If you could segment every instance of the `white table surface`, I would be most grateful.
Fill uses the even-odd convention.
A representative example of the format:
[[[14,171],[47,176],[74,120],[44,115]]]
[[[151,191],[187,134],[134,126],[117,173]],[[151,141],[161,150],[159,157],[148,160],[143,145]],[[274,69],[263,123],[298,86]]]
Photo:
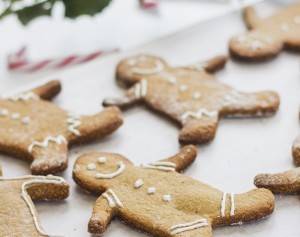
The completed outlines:
[[[210,184],[224,191],[237,193],[244,192],[254,188],[253,181],[254,176],[261,172],[275,172],[293,168],[291,153],[291,143],[299,131],[298,113],[300,97],[299,62],[299,55],[283,52],[276,59],[266,63],[258,64],[241,64],[230,60],[225,68],[216,74],[217,80],[231,85],[238,89],[246,91],[269,90],[277,91],[281,97],[281,104],[278,113],[273,118],[255,119],[225,119],[221,120],[216,137],[212,143],[199,148],[198,158],[190,168],[186,170],[185,174]],[[63,92],[53,101],[58,105],[69,110],[73,110],[79,113],[94,113],[100,109],[103,98],[113,95],[121,95],[123,91],[116,84],[114,78],[115,65],[121,58],[141,52],[155,54],[162,56],[173,65],[185,64],[217,55],[227,53],[227,41],[231,36],[244,31],[245,27],[239,13],[196,25],[186,30],[133,50],[94,61],[90,63],[63,71],[43,79],[32,81],[41,83],[52,78],[61,78],[63,85]],[[178,137],[179,129],[167,120],[148,111],[142,107],[137,107],[124,113],[125,123],[116,133],[100,142],[71,149],[69,167],[63,174],[71,186],[71,194],[68,200],[60,202],[40,202],[36,204],[44,229],[50,232],[75,237],[91,236],[87,233],[87,224],[90,217],[93,205],[97,197],[86,193],[76,186],[71,177],[73,163],[78,155],[90,151],[103,151],[120,153],[132,160],[135,164],[148,163],[174,154],[179,150]],[[261,221],[240,226],[216,228],[212,231],[214,237],[228,236],[233,237],[257,237],[276,236],[295,237],[300,235],[300,203],[299,196],[277,196],[275,212],[272,216]],[[6,177],[25,175],[29,173],[29,164],[24,161],[0,155],[0,161]],[[109,227],[105,235],[107,237],[132,237],[145,236],[115,220]],[[17,79],[12,79],[13,82],[6,80],[0,89],[1,94],[15,88]],[[263,3],[258,5],[260,12],[266,11],[270,12],[277,8],[278,4],[270,3]],[[22,84],[28,83],[28,78],[18,84],[20,89]]]

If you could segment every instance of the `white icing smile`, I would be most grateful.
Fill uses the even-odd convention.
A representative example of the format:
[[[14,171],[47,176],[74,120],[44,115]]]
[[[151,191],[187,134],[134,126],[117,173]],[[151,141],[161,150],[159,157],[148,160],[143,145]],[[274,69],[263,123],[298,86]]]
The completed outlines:
[[[118,167],[119,167],[117,171],[110,173],[107,174],[99,173],[96,174],[95,178],[100,179],[110,179],[115,177],[118,176],[123,173],[126,167],[125,164],[121,161],[119,162],[117,162]]]
[[[132,68],[132,72],[135,74],[149,75],[158,73],[162,71],[164,67],[160,60],[155,60],[154,63],[155,64],[153,68],[143,69],[145,68],[140,68],[136,67]]]

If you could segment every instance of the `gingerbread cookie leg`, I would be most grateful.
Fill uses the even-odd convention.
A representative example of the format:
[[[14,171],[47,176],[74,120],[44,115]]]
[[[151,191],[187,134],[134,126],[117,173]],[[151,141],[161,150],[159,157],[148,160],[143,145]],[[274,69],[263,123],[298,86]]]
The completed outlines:
[[[254,184],[258,187],[261,187],[266,188],[277,194],[299,194],[300,192],[300,168],[297,168],[292,170],[280,173],[272,174],[260,174],[256,176],[254,180]]]
[[[294,162],[297,166],[300,166],[300,134],[295,140],[293,144],[292,151]]]
[[[32,143],[28,148],[28,152],[32,154],[33,160],[31,167],[32,174],[46,175],[50,173],[52,174],[56,174],[66,169],[68,165],[68,160],[67,156],[68,150],[68,142],[63,136],[53,137],[48,136],[42,141],[37,141]]]
[[[233,90],[224,98],[223,104],[223,108],[221,112],[222,116],[233,117],[242,117],[265,116],[274,114],[277,110],[279,106],[279,94],[272,92],[248,93],[241,93],[237,91]]]
[[[177,172],[181,172],[185,169],[196,159],[197,155],[197,149],[195,146],[191,145],[186,145],[188,146],[184,146],[179,152],[179,153],[169,158],[161,160],[157,162],[155,162],[156,164],[169,165],[170,167],[174,167]]]
[[[50,100],[58,94],[60,93],[61,89],[61,85],[60,81],[56,80],[49,82],[39,87],[35,88],[30,91],[31,92],[35,95],[44,100]]]
[[[218,124],[218,115],[216,111],[215,113],[211,112],[203,111],[198,111],[203,113],[202,114],[201,116],[199,112],[196,117],[198,117],[196,119],[187,117],[183,118],[183,127],[180,132],[179,139],[180,143],[183,144],[201,144],[206,143],[210,141],[214,138]],[[206,117],[202,115],[206,113],[212,113],[207,117]]]
[[[107,227],[116,214],[117,208],[117,207],[114,202],[111,195],[108,190],[108,192],[104,193],[97,199],[93,209],[92,217],[91,217],[88,225],[88,229],[89,233],[98,234],[104,234],[105,231]]]

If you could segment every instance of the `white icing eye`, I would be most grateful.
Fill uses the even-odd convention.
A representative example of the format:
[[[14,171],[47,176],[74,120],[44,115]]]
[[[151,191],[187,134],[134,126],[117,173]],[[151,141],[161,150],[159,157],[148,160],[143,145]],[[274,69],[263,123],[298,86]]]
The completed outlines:
[[[22,123],[25,124],[29,124],[30,122],[30,118],[29,117],[26,117],[22,118]]]
[[[96,165],[93,163],[91,163],[87,165],[87,170],[95,170],[96,169]]]
[[[149,187],[147,191],[148,194],[154,194],[156,192],[156,188],[154,187]]]
[[[163,195],[163,201],[168,202],[172,201],[171,200],[171,195]]]
[[[135,182],[134,187],[137,188],[141,188],[139,187],[143,186],[144,183],[142,179],[139,179]]]
[[[97,160],[97,162],[101,164],[106,163],[107,159],[106,157],[99,157]]]
[[[18,120],[20,118],[20,114],[16,113],[13,113],[11,117],[13,120]]]
[[[0,109],[0,114],[3,116],[7,116],[9,113],[7,109],[2,109],[1,111]]]

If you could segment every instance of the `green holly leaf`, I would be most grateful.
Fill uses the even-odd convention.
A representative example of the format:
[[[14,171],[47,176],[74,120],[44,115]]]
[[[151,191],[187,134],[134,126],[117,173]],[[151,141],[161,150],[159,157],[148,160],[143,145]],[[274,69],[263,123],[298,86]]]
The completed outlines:
[[[47,1],[45,2],[40,3],[27,7],[26,7],[17,11],[14,11],[15,14],[17,14],[18,18],[21,22],[21,23],[25,25],[32,20],[40,16],[50,16],[51,14],[52,7],[54,2],[52,1]]]
[[[111,1],[112,0],[62,0],[65,6],[65,15],[70,18],[76,18],[77,16],[84,15],[95,15],[95,14],[100,12],[107,6],[108,6]]]

